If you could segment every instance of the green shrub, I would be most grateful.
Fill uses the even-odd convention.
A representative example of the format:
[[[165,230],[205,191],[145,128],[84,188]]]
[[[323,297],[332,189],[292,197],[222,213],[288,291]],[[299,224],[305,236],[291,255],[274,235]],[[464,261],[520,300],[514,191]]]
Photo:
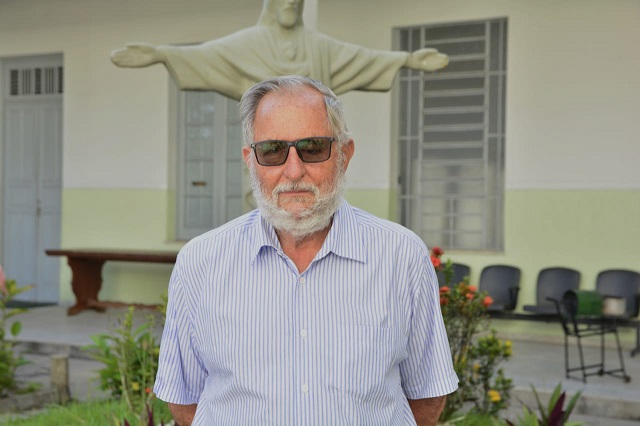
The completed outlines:
[[[26,291],[30,290],[33,286],[18,287],[15,280],[6,280],[2,267],[0,265],[0,397],[6,397],[9,393],[28,392],[37,389],[37,386],[32,384],[24,389],[20,389],[15,379],[16,368],[29,363],[21,354],[15,354],[15,339],[21,331],[23,325],[18,321],[14,321],[11,326],[9,332],[14,339],[11,340],[7,339],[6,329],[9,319],[19,314],[26,312],[28,309],[20,308],[8,308],[8,303],[16,296]]]
[[[100,388],[111,393],[113,398],[121,398],[131,412],[138,413],[139,421],[146,422],[148,415],[146,407],[156,398],[152,391],[158,364],[159,345],[153,334],[157,318],[152,314],[148,315],[145,323],[133,330],[133,320],[134,308],[130,307],[111,334],[102,334],[91,337],[95,344],[85,347],[92,353],[92,357],[105,365],[99,372]]]
[[[541,401],[535,388],[531,386],[533,393],[535,397],[540,417],[535,414],[533,410],[526,406],[523,406],[523,415],[519,417],[517,425],[520,426],[580,426],[583,422],[569,422],[569,418],[577,402],[581,395],[581,391],[577,392],[570,400],[566,408],[563,406],[566,398],[566,393],[561,391],[561,384],[559,383],[554,390],[548,402],[545,406]],[[509,425],[514,425],[510,421]]]

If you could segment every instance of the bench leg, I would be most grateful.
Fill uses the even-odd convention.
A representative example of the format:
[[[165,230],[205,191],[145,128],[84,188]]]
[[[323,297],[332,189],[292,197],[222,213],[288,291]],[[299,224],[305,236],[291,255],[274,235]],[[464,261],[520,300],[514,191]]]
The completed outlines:
[[[68,309],[67,315],[75,315],[84,310],[89,309],[93,309],[99,312],[104,312],[105,309],[97,304],[98,300],[98,294],[100,290],[102,281],[101,273],[102,267],[105,262],[104,260],[84,259],[80,259],[69,257],[68,262],[72,272],[72,281],[71,283],[73,292],[76,298],[76,304]]]
[[[638,320],[636,324],[636,345],[634,349],[631,352],[630,356],[633,357],[637,354],[640,353],[640,320]]]

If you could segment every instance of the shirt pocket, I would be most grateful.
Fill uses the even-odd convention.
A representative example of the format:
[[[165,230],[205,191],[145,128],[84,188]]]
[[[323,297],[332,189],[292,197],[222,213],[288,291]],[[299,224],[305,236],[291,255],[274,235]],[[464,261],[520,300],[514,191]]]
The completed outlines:
[[[343,325],[336,327],[332,336],[327,336],[330,342],[327,346],[326,356],[329,360],[328,375],[328,385],[330,389],[345,393],[358,400],[365,401],[382,397],[386,394],[391,393],[393,388],[399,383],[399,373],[398,369],[399,357],[403,350],[400,344],[397,330],[392,328],[362,325]]]

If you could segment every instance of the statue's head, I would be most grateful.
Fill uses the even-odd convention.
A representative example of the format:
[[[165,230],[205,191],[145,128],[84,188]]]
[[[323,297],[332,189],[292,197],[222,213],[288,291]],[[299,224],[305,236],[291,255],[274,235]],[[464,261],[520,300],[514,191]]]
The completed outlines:
[[[264,0],[263,7],[258,23],[260,25],[267,25],[271,26],[278,25],[284,28],[289,29],[299,26],[303,26],[303,21],[302,16],[304,4],[304,0]]]

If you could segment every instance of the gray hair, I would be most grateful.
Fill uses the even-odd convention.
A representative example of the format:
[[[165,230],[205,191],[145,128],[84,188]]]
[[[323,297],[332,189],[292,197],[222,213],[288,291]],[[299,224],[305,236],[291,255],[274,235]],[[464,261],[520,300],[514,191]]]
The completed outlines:
[[[327,113],[327,120],[333,134],[331,136],[335,137],[338,145],[340,146],[347,142],[350,137],[344,117],[344,113],[342,104],[333,91],[320,82],[310,78],[306,77],[292,75],[292,76],[275,77],[256,84],[247,91],[242,97],[240,101],[240,114],[242,121],[242,128],[244,140],[247,145],[253,143],[254,127],[254,122],[257,108],[259,103],[265,95],[274,92],[282,94],[294,94],[302,92],[306,88],[312,88],[320,92],[323,96]]]

